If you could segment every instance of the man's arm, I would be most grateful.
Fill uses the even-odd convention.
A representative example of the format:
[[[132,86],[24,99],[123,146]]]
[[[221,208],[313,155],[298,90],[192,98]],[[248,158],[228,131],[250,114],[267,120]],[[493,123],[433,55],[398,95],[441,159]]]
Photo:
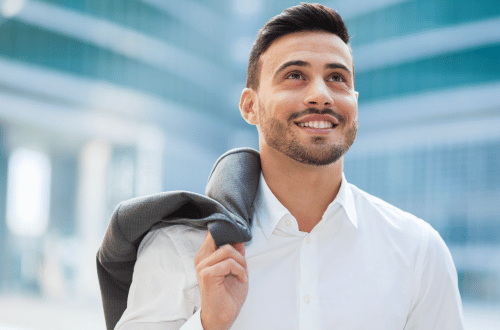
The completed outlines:
[[[459,330],[464,329],[462,305],[457,282],[457,273],[450,252],[442,239],[434,229],[430,229],[426,253],[422,268],[419,286],[404,330]]]
[[[245,250],[243,243],[239,243],[231,245],[227,245],[217,248],[209,231],[200,249],[195,258],[195,263],[200,287],[202,304],[201,311],[201,322],[205,330],[228,330],[236,318],[246,298],[248,291],[248,274],[246,261],[244,256]]]
[[[204,233],[182,226],[174,226],[152,231],[146,235],[141,243],[127,302],[127,307],[115,330],[195,330],[228,329],[234,321],[245,300],[248,289],[248,277],[243,244],[227,245],[218,249],[209,231],[195,256],[196,269],[193,263],[192,251],[188,251],[188,247],[192,249],[193,244],[184,245],[182,236],[187,234],[183,229],[190,230],[191,239],[201,243]],[[196,278],[198,277],[200,284],[198,288]]]
[[[205,235],[205,231],[197,231],[191,228],[183,226],[173,226],[151,231],[143,239],[140,246],[127,302],[127,308],[115,328],[117,330],[176,330],[180,329],[203,330],[201,323],[199,312],[193,314],[195,310],[200,308],[200,296],[196,278],[196,272],[193,262],[194,251],[190,251],[191,245],[200,246]],[[189,234],[191,244],[184,246],[182,237]]]

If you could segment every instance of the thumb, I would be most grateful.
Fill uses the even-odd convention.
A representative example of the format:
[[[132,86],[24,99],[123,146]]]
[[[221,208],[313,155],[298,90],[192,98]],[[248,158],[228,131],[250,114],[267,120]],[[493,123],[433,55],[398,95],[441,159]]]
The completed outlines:
[[[207,231],[207,234],[199,250],[196,255],[194,260],[195,264],[196,265],[210,255],[215,251],[217,250],[217,247],[213,238],[210,233],[210,231]]]
[[[244,256],[245,256],[245,247],[244,243],[234,243],[232,244],[231,244],[234,248]]]

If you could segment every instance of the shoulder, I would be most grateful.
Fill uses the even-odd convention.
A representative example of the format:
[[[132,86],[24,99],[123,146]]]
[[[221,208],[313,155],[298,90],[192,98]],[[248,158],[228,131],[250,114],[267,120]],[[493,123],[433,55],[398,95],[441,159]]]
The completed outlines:
[[[360,189],[353,185],[350,185],[355,202],[358,215],[358,221],[361,227],[363,227],[374,236],[390,242],[391,246],[398,246],[402,249],[413,255],[417,268],[428,267],[430,263],[442,263],[449,269],[454,270],[452,258],[448,248],[438,232],[427,222],[408,212],[402,210]]]
[[[429,223],[382,200],[361,190],[352,184],[351,188],[357,209],[359,226],[369,235],[372,242],[382,243],[388,250],[395,251],[408,257],[407,260],[411,260],[416,278],[420,279],[424,276],[437,277],[438,273],[456,282],[456,272],[451,255],[447,246],[439,234]]]
[[[390,253],[398,253],[411,264],[414,270],[418,273],[425,265],[429,260],[429,254],[432,251],[444,258],[451,258],[449,251],[438,232],[428,223],[414,215],[384,201],[360,189],[353,185],[350,185],[356,207],[358,222],[358,227],[363,235],[371,244],[375,244],[379,246],[384,246],[386,251],[393,251]]]
[[[378,226],[381,226],[385,228],[391,228],[396,231],[410,235],[420,239],[425,238],[430,235],[435,235],[439,236],[432,226],[422,219],[391,204],[358,188],[354,184],[349,184],[351,189],[358,214],[358,218],[363,222],[364,218],[369,223],[373,223]]]

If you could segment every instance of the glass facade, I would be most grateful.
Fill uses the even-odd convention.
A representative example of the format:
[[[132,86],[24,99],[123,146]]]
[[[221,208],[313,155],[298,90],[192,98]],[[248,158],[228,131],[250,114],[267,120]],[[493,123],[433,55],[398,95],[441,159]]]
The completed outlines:
[[[397,65],[359,73],[356,77],[356,85],[363,103],[379,99],[398,97],[419,93],[432,92],[437,90],[497,81],[500,74],[500,64],[496,59],[500,58],[500,45],[486,45],[473,49],[462,50]]]
[[[217,77],[212,77],[213,81],[194,85],[190,79],[138,60],[92,44],[34,26],[13,20],[9,20],[0,25],[0,53],[3,57],[51,69],[100,81],[104,81],[146,93],[150,93],[196,109],[205,109],[206,113],[212,116],[222,116],[228,109],[227,103],[205,87],[211,84],[220,82]],[[171,41],[182,48],[184,43],[197,45],[187,51],[205,54],[204,48],[210,51],[206,53],[210,61],[216,60],[221,62],[222,57],[209,53],[218,47],[207,47],[205,39],[200,36],[193,36],[172,23],[175,32]],[[183,37],[183,33],[189,35],[195,42]],[[156,29],[163,31],[160,24]],[[198,40],[204,41],[199,44]]]
[[[347,21],[350,34],[353,36],[352,41],[353,48],[367,43],[371,43],[390,38],[410,35],[416,33],[442,28],[447,28],[455,25],[474,22],[491,19],[497,19],[500,14],[500,5],[495,1],[484,0],[480,1],[430,0],[418,0],[414,1],[397,1],[393,4],[361,15],[353,18]]]

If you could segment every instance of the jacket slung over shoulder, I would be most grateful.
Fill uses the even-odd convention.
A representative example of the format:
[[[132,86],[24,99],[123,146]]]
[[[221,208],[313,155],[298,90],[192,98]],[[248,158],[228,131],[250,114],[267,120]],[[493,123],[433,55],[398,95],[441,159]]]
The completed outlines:
[[[259,152],[249,148],[240,148],[226,152],[216,162],[210,174],[205,192],[207,196],[185,191],[171,191],[133,199],[120,203],[113,213],[102,244],[97,254],[97,269],[107,329],[112,330],[125,310],[138,248],[142,239],[151,229],[167,226],[171,224],[181,224],[210,230],[217,246],[239,242],[246,242],[251,239],[250,222],[253,211],[253,202],[257,191],[261,169]]]

